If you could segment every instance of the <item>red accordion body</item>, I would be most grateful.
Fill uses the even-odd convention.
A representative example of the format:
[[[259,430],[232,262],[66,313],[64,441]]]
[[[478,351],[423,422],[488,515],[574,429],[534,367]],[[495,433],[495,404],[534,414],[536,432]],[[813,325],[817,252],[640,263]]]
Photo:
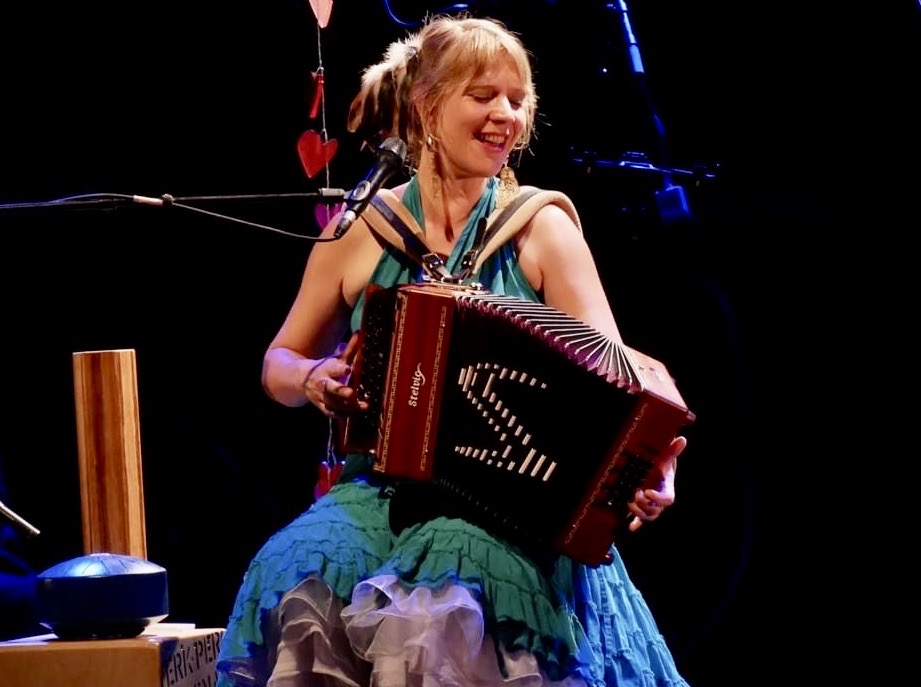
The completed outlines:
[[[695,421],[662,363],[605,337],[578,320],[548,306],[469,287],[435,282],[368,290],[362,324],[361,345],[350,383],[369,401],[370,411],[346,420],[341,440],[344,450],[374,453],[374,469],[393,478],[435,482],[480,514],[479,523],[494,523],[500,533],[547,546],[591,566],[610,561],[609,548],[628,522],[627,504],[658,456],[681,428]]]

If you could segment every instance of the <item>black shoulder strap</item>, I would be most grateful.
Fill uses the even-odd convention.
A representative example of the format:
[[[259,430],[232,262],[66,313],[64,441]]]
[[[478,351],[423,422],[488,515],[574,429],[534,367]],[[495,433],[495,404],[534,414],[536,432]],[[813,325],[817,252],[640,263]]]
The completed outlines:
[[[471,249],[464,256],[461,263],[460,279],[466,279],[473,272],[479,257],[483,249],[499,230],[521,207],[528,199],[540,192],[538,187],[526,187],[520,191],[513,201],[499,211],[497,215],[494,210],[492,218],[484,218],[478,228],[478,234]]]
[[[581,222],[571,200],[563,193],[525,185],[509,205],[495,210],[489,217],[481,220],[473,246],[464,257],[458,275],[452,275],[447,269],[442,259],[427,246],[422,232],[415,220],[398,198],[388,190],[381,190],[371,200],[362,217],[376,234],[418,262],[434,280],[445,282],[463,281],[479,270],[484,260],[501,245],[524,227],[539,209],[548,204],[556,204],[565,210],[581,230]]]
[[[391,227],[397,231],[402,242],[395,241],[392,236],[379,231],[379,224],[369,220],[369,225],[393,245],[420,263],[431,277],[440,281],[451,281],[452,277],[440,256],[430,250],[424,240],[424,235],[420,232],[413,231],[386,200],[379,195],[375,195],[370,202]]]
[[[567,213],[580,231],[582,228],[579,216],[570,198],[561,192],[528,186],[522,188],[511,204],[500,210],[495,210],[489,219],[483,242],[479,242],[478,253],[472,261],[471,274],[475,274],[481,268],[484,261],[502,245],[525,227],[539,210],[549,204],[555,204]]]
[[[523,187],[513,201],[499,211],[489,223],[486,234],[483,238],[483,246],[495,236],[504,224],[532,197],[542,192],[542,188],[530,187]]]

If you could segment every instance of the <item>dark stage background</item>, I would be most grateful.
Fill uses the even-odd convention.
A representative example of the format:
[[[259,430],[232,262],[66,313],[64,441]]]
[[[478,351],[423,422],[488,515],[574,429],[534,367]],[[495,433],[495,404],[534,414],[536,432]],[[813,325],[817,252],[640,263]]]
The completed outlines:
[[[829,434],[843,430],[831,376],[841,318],[866,279],[844,253],[849,224],[857,220],[861,239],[896,235],[901,220],[895,204],[910,179],[893,170],[916,123],[918,4],[909,2],[855,11],[835,2],[772,6],[717,0],[636,0],[627,5],[645,71],[645,92],[629,64],[621,14],[602,1],[477,3],[470,10],[506,20],[533,52],[542,115],[537,140],[517,170],[520,182],[560,188],[575,198],[627,342],[665,362],[698,418],[678,474],[678,501],[663,519],[622,543],[621,549],[692,686],[753,684],[737,672],[747,666],[760,680],[804,684],[813,664],[791,679],[784,656],[820,632],[819,591],[826,586],[826,544],[841,527],[828,486]],[[171,621],[223,627],[245,567],[264,539],[311,504],[315,464],[326,442],[326,423],[310,409],[289,410],[268,400],[259,386],[261,357],[295,294],[311,241],[187,210],[116,203],[28,209],[18,205],[94,193],[189,196],[306,193],[325,187],[348,189],[365,175],[372,158],[344,128],[344,115],[360,74],[407,25],[445,6],[428,2],[336,1],[329,25],[320,32],[306,0],[170,0],[152,5],[56,2],[7,4],[0,10],[3,118],[0,130],[0,287],[2,310],[0,450],[7,487],[6,503],[42,530],[23,550],[36,572],[82,553],[71,353],[122,347],[137,350],[149,558],[169,571]],[[308,236],[318,233],[311,200],[271,198],[255,201],[226,199],[192,204],[210,211]],[[310,117],[313,70],[326,71],[326,131],[340,146],[327,171],[308,179],[295,150],[299,135],[324,123]],[[676,171],[670,180],[686,191],[691,217],[667,222],[655,202],[667,179],[657,172],[622,164],[636,156]],[[865,208],[873,212],[873,225],[859,223]]]

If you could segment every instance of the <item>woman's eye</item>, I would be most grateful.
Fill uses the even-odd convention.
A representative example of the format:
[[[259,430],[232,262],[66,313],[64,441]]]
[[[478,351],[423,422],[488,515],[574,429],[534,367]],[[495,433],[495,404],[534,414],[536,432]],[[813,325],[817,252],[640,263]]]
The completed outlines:
[[[469,94],[474,100],[480,103],[486,104],[499,97],[501,97],[500,94],[491,92],[490,93],[478,92],[474,92]],[[519,109],[523,106],[524,98],[509,98],[508,101],[512,108]]]

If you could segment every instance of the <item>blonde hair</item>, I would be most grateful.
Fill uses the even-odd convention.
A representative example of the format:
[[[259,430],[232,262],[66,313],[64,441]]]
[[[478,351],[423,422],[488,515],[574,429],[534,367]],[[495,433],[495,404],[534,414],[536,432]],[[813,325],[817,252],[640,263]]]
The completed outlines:
[[[366,68],[362,74],[360,90],[350,105],[346,129],[361,136],[363,144],[375,146],[389,136],[398,136],[408,144],[407,165],[414,167],[419,158],[426,134],[425,122],[438,113],[449,91],[482,75],[500,59],[510,59],[526,88],[522,106],[526,123],[514,147],[520,150],[526,148],[533,134],[537,102],[529,54],[519,37],[497,20],[467,17],[436,16],[428,20],[419,31],[388,46],[382,61]]]

